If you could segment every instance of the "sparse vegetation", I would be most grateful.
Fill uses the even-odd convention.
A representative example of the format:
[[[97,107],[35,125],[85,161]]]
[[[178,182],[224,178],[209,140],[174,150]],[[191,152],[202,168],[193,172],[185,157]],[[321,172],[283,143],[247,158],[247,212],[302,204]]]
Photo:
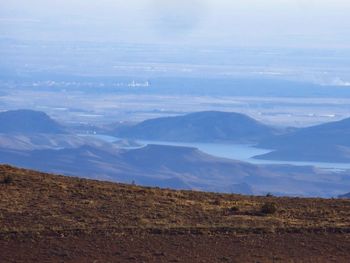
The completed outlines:
[[[238,212],[240,210],[238,206],[234,206],[230,208],[230,211],[233,212]]]
[[[4,175],[2,181],[0,181],[4,184],[9,184],[13,183],[13,177],[10,175]]]
[[[277,212],[277,208],[276,204],[271,202],[266,202],[268,203],[264,203],[261,208],[261,213],[266,214],[275,214]]]
[[[261,239],[259,255],[266,255],[266,242],[275,247],[281,242],[275,239],[280,238],[284,241],[294,237],[294,242],[288,244],[293,248],[312,233],[310,240],[317,238],[324,242],[328,242],[329,237],[344,243],[344,239],[349,241],[345,247],[350,249],[350,238],[346,239],[342,236],[349,231],[350,219],[350,200],[338,199],[314,199],[244,196],[231,194],[220,194],[192,191],[178,191],[166,189],[151,188],[52,175],[14,168],[0,165],[0,178],[15,178],[16,187],[0,187],[0,224],[0,247],[7,243],[9,238],[28,245],[28,251],[32,251],[32,237],[49,238],[59,246],[86,253],[90,252],[91,247],[85,245],[88,239],[93,248],[98,242],[101,250],[106,244],[106,238],[112,238],[111,244],[117,244],[116,239],[126,246],[126,252],[134,251],[135,246],[139,246],[141,251],[145,253],[144,246],[148,248],[154,246],[153,240],[169,253],[175,253],[179,258],[179,262],[187,262],[182,256],[197,248],[192,245],[202,241],[202,248],[195,253],[210,252],[208,262],[216,262],[231,258],[230,253],[217,255],[221,249],[244,244],[251,250],[251,245]],[[141,262],[170,262],[156,259],[147,260],[148,251],[141,257],[134,256]],[[178,254],[174,246],[187,246],[183,253]],[[18,243],[14,243],[12,254],[17,250]],[[243,257],[242,262],[257,262]],[[118,260],[104,260],[100,262],[118,262]],[[324,243],[323,248],[328,247],[330,243]],[[240,238],[242,242],[231,242]],[[305,254],[313,251],[307,248]],[[240,252],[239,255],[252,255]],[[108,254],[112,251],[108,245]],[[52,248],[44,247],[41,251]],[[245,241],[254,240],[251,244]],[[281,250],[286,251],[284,245]],[[322,232],[322,238],[318,233]]]
[[[0,165],[0,174],[5,175],[9,178],[16,178],[17,191],[22,195],[14,195],[10,188],[5,188],[0,191],[1,202],[0,207],[4,218],[11,218],[8,227],[9,231],[14,229],[10,226],[22,225],[22,229],[38,229],[38,225],[45,225],[50,228],[50,224],[57,229],[72,228],[87,229],[94,228],[96,224],[102,227],[107,226],[112,228],[133,227],[139,226],[153,228],[203,227],[214,230],[218,226],[230,229],[242,229],[239,231],[255,232],[254,228],[269,229],[273,226],[278,229],[295,228],[346,227],[350,224],[349,200],[337,200],[267,197],[259,197],[228,194],[219,194],[191,191],[178,191],[119,184],[44,174]],[[22,222],[22,213],[26,211],[31,215]],[[14,201],[22,206],[18,211],[11,205]],[[43,216],[42,211],[50,211],[49,215]],[[271,215],[257,219],[257,215]],[[65,204],[64,210],[61,205],[62,200]],[[7,183],[12,179],[6,179]]]
[[[212,203],[213,205],[220,206],[221,205],[221,201],[218,199],[214,200]]]

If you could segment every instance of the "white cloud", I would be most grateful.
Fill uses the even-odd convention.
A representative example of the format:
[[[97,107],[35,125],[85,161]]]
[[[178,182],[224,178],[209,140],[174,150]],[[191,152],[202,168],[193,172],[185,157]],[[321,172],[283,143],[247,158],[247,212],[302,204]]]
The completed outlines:
[[[331,83],[331,85],[345,87],[350,87],[350,83],[349,81],[345,81],[339,78],[335,78]]]

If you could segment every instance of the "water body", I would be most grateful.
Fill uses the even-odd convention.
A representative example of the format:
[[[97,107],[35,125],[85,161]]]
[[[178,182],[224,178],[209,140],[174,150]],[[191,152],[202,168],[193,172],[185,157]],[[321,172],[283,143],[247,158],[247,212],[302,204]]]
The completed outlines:
[[[350,169],[350,163],[343,163],[311,162],[289,161],[260,160],[253,158],[254,156],[264,154],[272,151],[268,149],[257,148],[252,145],[246,144],[218,143],[195,143],[197,142],[189,143],[177,142],[159,141],[135,140],[140,144],[144,146],[149,144],[174,146],[193,147],[198,149],[201,151],[214,156],[232,159],[256,164],[286,164],[302,166],[313,166],[324,169],[337,171],[338,170],[346,170]],[[80,135],[83,136],[89,136],[109,142],[115,142],[121,139],[116,137],[105,135],[97,135]]]

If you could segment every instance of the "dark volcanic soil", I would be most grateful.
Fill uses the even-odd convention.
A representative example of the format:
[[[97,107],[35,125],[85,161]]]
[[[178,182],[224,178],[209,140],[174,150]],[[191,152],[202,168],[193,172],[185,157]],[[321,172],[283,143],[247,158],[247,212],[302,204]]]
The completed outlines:
[[[175,191],[124,185],[51,175],[13,168],[8,166],[0,166],[0,262],[172,262],[350,262],[350,200],[339,200],[262,197],[255,197],[183,191]],[[275,213],[265,214],[260,211],[265,203],[274,203],[277,209]]]
[[[107,233],[101,234],[86,234],[63,237],[40,237],[24,239],[14,238],[0,241],[1,253],[1,262],[308,262],[312,263],[319,262],[350,262],[350,234],[256,234],[200,235],[154,234],[140,233],[136,235],[128,234],[111,235]]]

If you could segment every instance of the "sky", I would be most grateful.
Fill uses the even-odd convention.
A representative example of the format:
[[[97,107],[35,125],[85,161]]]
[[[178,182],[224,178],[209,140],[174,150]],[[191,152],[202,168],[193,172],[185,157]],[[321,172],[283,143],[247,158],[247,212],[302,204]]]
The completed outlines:
[[[346,48],[350,48],[350,1],[345,0],[217,0],[73,0],[0,0],[0,37],[7,38],[35,40],[70,41],[114,42],[127,43],[162,43],[182,45],[239,46],[264,47]]]

